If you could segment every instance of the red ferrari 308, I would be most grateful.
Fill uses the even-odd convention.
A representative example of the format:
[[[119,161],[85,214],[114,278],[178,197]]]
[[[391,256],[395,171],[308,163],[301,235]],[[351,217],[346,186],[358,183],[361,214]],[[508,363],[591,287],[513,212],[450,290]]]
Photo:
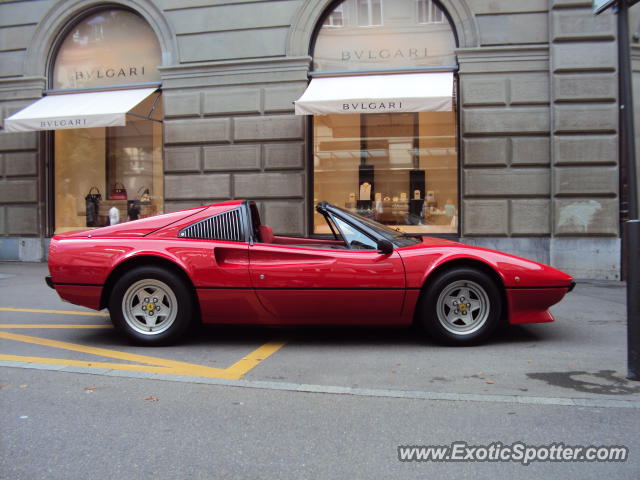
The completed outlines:
[[[50,243],[48,283],[66,301],[98,310],[108,308],[114,326],[138,344],[161,345],[177,341],[193,322],[224,324],[309,325],[418,325],[435,339],[446,344],[467,345],[485,341],[501,323],[522,324],[554,321],[548,309],[575,286],[570,276],[554,268],[511,255],[441,239],[407,235],[325,202],[317,204],[317,211],[325,218],[333,238],[305,238],[276,236],[270,227],[262,224],[254,201],[230,201],[87,231],[56,235]]]

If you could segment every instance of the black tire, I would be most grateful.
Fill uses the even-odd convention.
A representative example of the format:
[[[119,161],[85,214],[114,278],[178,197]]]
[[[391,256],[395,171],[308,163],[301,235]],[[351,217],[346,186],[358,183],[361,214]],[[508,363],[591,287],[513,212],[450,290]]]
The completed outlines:
[[[464,346],[477,344],[486,340],[500,324],[503,306],[502,297],[499,288],[489,276],[481,271],[470,267],[455,267],[437,274],[433,279],[427,279],[426,288],[419,301],[417,321],[434,340],[447,345]]]
[[[150,346],[168,345],[174,343],[182,337],[190,326],[194,310],[190,290],[181,278],[168,270],[154,266],[135,267],[117,280],[109,298],[108,308],[114,326],[136,344]]]

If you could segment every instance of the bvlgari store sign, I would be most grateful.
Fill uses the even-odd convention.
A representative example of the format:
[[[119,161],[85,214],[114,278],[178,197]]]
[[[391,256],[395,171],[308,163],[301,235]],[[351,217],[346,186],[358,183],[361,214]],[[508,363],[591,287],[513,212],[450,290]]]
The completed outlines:
[[[403,111],[402,100],[393,100],[383,101],[377,100],[379,101],[361,102],[347,102],[342,104],[342,109],[344,113],[381,113]]]
[[[126,125],[126,114],[146,98],[155,92],[156,88],[143,88],[137,89],[65,94],[49,95],[37,101],[20,111],[5,120],[4,127],[7,131],[23,132],[30,131],[122,126]]]
[[[381,9],[382,3],[346,0],[328,16],[316,39],[313,51],[313,77],[306,91],[295,103],[295,114],[310,115],[396,113],[451,111],[453,106],[453,72],[456,64],[454,35],[444,15],[425,15],[436,10],[431,2],[408,0],[388,2],[389,8]],[[369,4],[369,16],[361,7]]]
[[[453,72],[430,73],[348,76],[325,77],[313,78],[307,89],[299,100],[295,102],[295,113],[301,115],[309,115],[349,113],[395,113],[433,111],[452,111]]]
[[[53,74],[53,88],[59,90],[109,86],[121,84],[130,84],[159,81],[160,77],[157,67],[161,64],[161,52],[154,32],[143,19],[132,13],[120,10],[111,10],[96,13],[78,24],[62,43],[57,54]]]
[[[154,33],[145,21],[131,11],[114,9],[96,12],[75,25],[62,42],[56,56],[51,84],[53,92],[28,106],[5,120],[4,127],[7,131],[18,131],[53,130],[125,126],[127,113],[156,91],[156,88],[116,89],[120,85],[132,85],[159,81],[158,66],[161,62],[160,48]],[[90,89],[96,87],[102,91],[71,93],[64,90]]]
[[[426,47],[416,48],[409,47],[405,49],[399,48],[393,49],[387,48],[359,50],[341,50],[341,61],[346,62],[355,60],[358,61],[394,60],[403,59],[412,59],[417,60],[429,58],[429,51]]]
[[[145,65],[139,66],[118,66],[98,68],[84,71],[80,70],[76,70],[73,75],[76,84],[81,83],[85,83],[109,79],[116,79],[121,80],[128,79],[132,83],[138,83],[145,78]]]
[[[455,41],[447,24],[440,25],[416,26],[414,20],[410,26],[404,25],[386,26],[378,33],[373,29],[360,28],[360,29],[323,28],[322,33],[318,38],[314,51],[314,71],[353,71],[412,68],[418,67],[451,66],[456,64],[456,59],[451,53],[455,48]]]
[[[58,119],[54,119],[40,120],[40,129],[45,130],[50,130],[70,128],[87,128],[87,118],[60,118]]]

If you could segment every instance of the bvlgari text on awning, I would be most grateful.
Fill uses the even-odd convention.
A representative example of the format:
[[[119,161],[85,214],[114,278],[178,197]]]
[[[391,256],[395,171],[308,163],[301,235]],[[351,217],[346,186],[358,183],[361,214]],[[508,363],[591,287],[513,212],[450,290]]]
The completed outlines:
[[[342,111],[358,112],[363,111],[370,111],[377,110],[375,111],[390,110],[402,110],[402,101],[377,101],[373,102],[342,103]]]

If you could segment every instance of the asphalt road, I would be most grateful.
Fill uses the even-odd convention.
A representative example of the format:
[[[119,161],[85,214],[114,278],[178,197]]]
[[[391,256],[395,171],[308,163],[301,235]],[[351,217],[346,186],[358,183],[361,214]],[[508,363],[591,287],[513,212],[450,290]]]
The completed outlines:
[[[62,302],[41,280],[47,270],[45,265],[0,263],[0,478],[4,479],[289,478],[598,478],[638,478],[640,467],[640,383],[626,381],[625,292],[621,283],[583,283],[553,310],[557,323],[506,328],[490,345],[468,348],[439,347],[412,330],[376,329],[274,329],[208,327],[197,330],[182,345],[162,348],[131,347],[109,327],[109,319]],[[443,445],[463,440],[473,445],[522,441],[530,445],[626,445],[631,456],[625,463],[541,462],[526,466],[512,462],[399,462],[398,445]]]

